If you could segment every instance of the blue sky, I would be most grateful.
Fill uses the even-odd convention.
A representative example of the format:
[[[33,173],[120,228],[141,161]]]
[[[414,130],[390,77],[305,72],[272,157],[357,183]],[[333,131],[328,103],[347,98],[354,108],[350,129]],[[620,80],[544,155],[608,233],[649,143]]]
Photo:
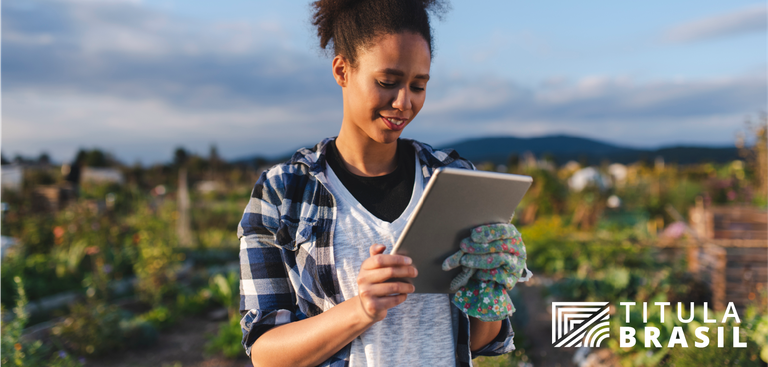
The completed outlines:
[[[330,75],[330,58],[321,55],[310,21],[308,1],[86,0],[8,0],[2,2],[2,151],[7,155],[21,154],[35,156],[46,150],[57,160],[70,160],[79,147],[101,147],[127,163],[168,161],[178,145],[204,154],[213,143],[227,159],[255,154],[280,155],[337,133],[341,119],[341,93]],[[746,118],[766,109],[767,34],[765,1],[656,1],[625,3],[605,1],[547,3],[515,1],[455,1],[442,21],[434,20],[436,51],[425,107],[403,134],[438,146],[469,137],[511,135],[573,134],[642,148],[677,144],[730,145]]]

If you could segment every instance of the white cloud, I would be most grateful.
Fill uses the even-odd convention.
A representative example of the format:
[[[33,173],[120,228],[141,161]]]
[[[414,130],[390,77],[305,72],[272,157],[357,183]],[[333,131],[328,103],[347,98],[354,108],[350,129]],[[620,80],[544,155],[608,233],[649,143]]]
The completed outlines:
[[[255,154],[278,155],[337,133],[341,119],[341,93],[331,77],[327,61],[285,47],[287,34],[278,23],[207,23],[176,19],[133,2],[55,1],[39,6],[42,2],[12,0],[3,3],[3,153],[35,156],[46,150],[56,159],[68,161],[79,147],[103,147],[129,163],[138,158],[146,162],[168,160],[178,144],[204,153],[215,142],[223,156],[232,158]],[[745,115],[765,109],[766,92],[764,71],[737,77],[702,80],[671,80],[639,81],[629,77],[597,75],[570,82],[562,76],[545,81],[541,87],[529,88],[509,80],[489,75],[481,79],[465,79],[434,73],[423,112],[404,134],[436,144],[487,134],[526,135],[570,133],[647,146],[678,138],[693,141],[726,143]]]
[[[764,4],[759,5],[720,15],[706,18],[682,24],[667,31],[664,36],[667,41],[673,43],[680,43],[696,41],[741,34],[761,32],[765,33],[767,24],[768,10]]]
[[[570,83],[564,81],[538,89],[526,89],[511,81],[488,79],[473,81],[451,81],[448,86],[439,85],[435,88],[431,88],[430,93],[435,90],[437,95],[428,97],[429,103],[423,108],[426,113],[443,116],[460,116],[472,118],[495,118],[584,121],[621,119],[627,121],[680,117],[699,117],[714,114],[747,113],[756,112],[765,108],[766,92],[765,73],[728,78],[716,78],[705,80],[662,80],[642,82],[628,77],[592,76]]]
[[[312,143],[320,137],[337,134],[341,119],[340,108],[312,113],[282,105],[274,106],[256,105],[234,109],[187,109],[155,99],[131,100],[109,96],[73,93],[67,94],[30,92],[3,93],[3,149],[5,153],[35,156],[44,150],[61,160],[71,159],[79,147],[100,147],[112,152],[129,163],[138,160],[149,162],[170,159],[173,146],[183,146],[194,151],[205,152],[211,144],[217,144],[221,153],[229,159],[258,153],[268,155],[283,154],[300,145]]]

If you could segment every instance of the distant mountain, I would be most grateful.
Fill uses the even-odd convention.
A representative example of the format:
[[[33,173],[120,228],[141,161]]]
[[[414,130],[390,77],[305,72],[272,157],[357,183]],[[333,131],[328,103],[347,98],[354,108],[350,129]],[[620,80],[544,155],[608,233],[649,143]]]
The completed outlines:
[[[633,163],[641,160],[652,161],[659,157],[663,157],[666,162],[682,164],[690,164],[704,162],[725,162],[740,158],[737,149],[728,147],[703,147],[681,146],[666,147],[658,149],[642,149],[622,147],[593,139],[563,135],[555,135],[531,138],[505,137],[494,137],[471,139],[445,145],[439,148],[453,148],[462,156],[475,163],[490,162],[497,164],[507,164],[513,155],[520,157],[528,151],[538,158],[545,157],[550,157],[560,164],[573,160],[590,164],[598,164],[605,160],[620,163]]]
[[[667,163],[690,164],[704,162],[727,162],[740,158],[735,147],[674,146],[657,149],[642,149],[623,147],[593,139],[564,135],[553,135],[532,138],[504,137],[491,137],[470,139],[440,146],[439,149],[448,148],[454,149],[463,157],[475,163],[490,162],[496,164],[507,164],[512,155],[516,155],[520,158],[528,151],[538,158],[549,157],[559,164],[573,160],[594,165],[606,161],[628,164],[643,160],[651,162],[661,155]],[[253,156],[236,159],[230,162],[251,165],[258,161],[259,165],[269,165],[285,161],[291,157],[292,151],[270,156]]]

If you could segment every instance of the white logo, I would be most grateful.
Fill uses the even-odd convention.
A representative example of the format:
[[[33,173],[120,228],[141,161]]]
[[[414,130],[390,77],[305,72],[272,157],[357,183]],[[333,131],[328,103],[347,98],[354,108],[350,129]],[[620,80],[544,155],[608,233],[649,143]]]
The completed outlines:
[[[596,347],[600,347],[601,342],[605,339],[609,337],[609,302],[552,302],[552,342],[555,347],[579,347],[583,346]]]

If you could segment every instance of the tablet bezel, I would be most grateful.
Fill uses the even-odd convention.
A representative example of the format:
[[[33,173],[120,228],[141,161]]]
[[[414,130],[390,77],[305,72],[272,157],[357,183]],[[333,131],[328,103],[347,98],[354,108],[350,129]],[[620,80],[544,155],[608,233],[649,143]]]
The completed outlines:
[[[424,192],[391,252],[411,257],[420,274],[417,278],[402,280],[414,284],[416,288],[415,293],[451,293],[449,287],[450,281],[461,271],[457,268],[447,272],[439,268],[443,260],[460,249],[459,241],[469,235],[469,230],[477,226],[490,223],[509,222],[517,206],[531,185],[533,180],[531,176],[452,168],[438,168],[434,173],[427,185]],[[447,210],[453,216],[448,220],[442,220],[438,217],[446,215]],[[481,187],[481,190],[466,190],[470,187]],[[422,242],[426,242],[430,245],[427,249]],[[438,242],[428,243],[436,237]],[[452,228],[438,228],[442,226],[452,226]],[[465,206],[460,210],[457,206]]]

